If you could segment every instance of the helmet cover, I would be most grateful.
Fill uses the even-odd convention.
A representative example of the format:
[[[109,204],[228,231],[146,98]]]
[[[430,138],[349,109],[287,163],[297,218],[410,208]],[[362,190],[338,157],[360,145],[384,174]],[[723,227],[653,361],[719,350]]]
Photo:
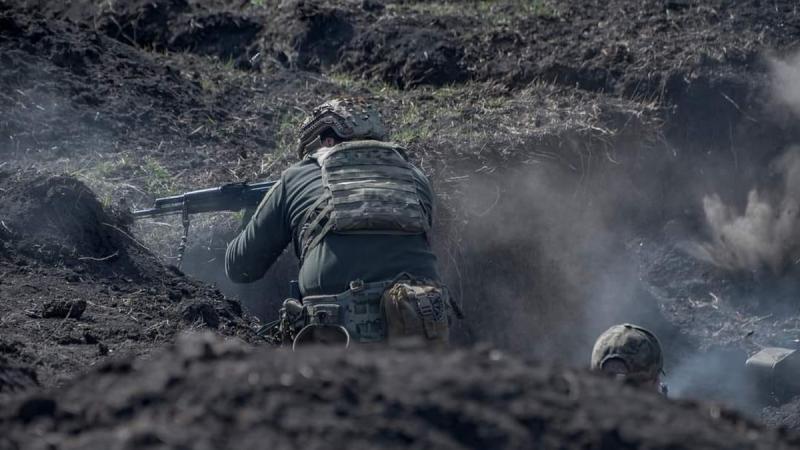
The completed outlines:
[[[322,133],[330,130],[343,140],[369,139],[382,140],[386,139],[386,130],[380,113],[365,101],[361,99],[332,99],[315,108],[301,126],[298,135],[298,141],[297,152],[301,158],[320,145],[315,143]]]
[[[592,352],[591,369],[601,371],[605,363],[615,359],[623,362],[627,368],[628,375],[634,378],[640,377],[653,379],[663,372],[663,356],[660,343],[653,333],[641,327],[630,324],[622,324],[613,326],[604,332],[596,341]]]

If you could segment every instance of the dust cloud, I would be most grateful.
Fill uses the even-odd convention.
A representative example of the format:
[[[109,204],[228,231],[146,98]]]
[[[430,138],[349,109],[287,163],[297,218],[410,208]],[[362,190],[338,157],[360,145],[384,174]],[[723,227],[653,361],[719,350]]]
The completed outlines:
[[[638,268],[634,254],[638,243],[631,211],[641,206],[642,199],[632,197],[629,182],[611,169],[583,176],[558,165],[533,165],[496,175],[476,177],[464,183],[457,197],[456,210],[464,215],[462,229],[446,230],[448,236],[459,235],[459,240],[446,253],[451,262],[445,265],[445,280],[456,294],[461,294],[467,318],[477,340],[487,340],[529,358],[547,360],[582,367],[587,367],[594,339],[611,324],[634,321],[653,328],[658,320],[655,302],[645,298],[638,279]],[[459,257],[451,258],[454,249]]]
[[[799,261],[800,253],[800,146],[790,146],[779,155],[757,170],[760,175],[751,186],[744,201],[739,204],[716,193],[701,196],[705,238],[686,242],[683,248],[690,255],[727,272],[736,280],[742,280],[750,286],[754,276],[768,280],[767,284],[757,288],[763,297],[778,299],[796,299],[797,287],[787,275]],[[763,404],[763,394],[743,365],[748,355],[742,350],[712,350],[690,354],[669,373],[671,391],[679,397],[715,399],[735,406],[746,413],[757,414]],[[770,71],[770,96],[765,113],[778,123],[794,123],[800,116],[800,53],[785,59],[770,59],[768,63]],[[714,182],[721,186],[735,184],[736,180],[714,178]],[[770,335],[769,331],[756,329],[754,335]],[[757,148],[753,151],[767,153],[770,149]],[[751,294],[742,293],[749,299]]]
[[[795,263],[800,245],[800,225],[798,214],[798,200],[800,200],[800,148],[793,148],[777,160],[778,174],[783,179],[782,186],[772,191],[753,189],[749,192],[746,205],[743,211],[737,211],[735,207],[725,204],[716,193],[703,198],[703,206],[706,221],[711,236],[708,242],[695,243],[688,248],[693,256],[712,263],[727,270],[756,272],[768,269],[779,275],[789,264]]]
[[[770,178],[765,185],[752,188],[749,193],[743,210],[725,202],[716,194],[706,195],[703,199],[703,208],[709,236],[705,242],[695,242],[688,245],[688,251],[694,256],[726,270],[756,272],[768,270],[777,275],[783,273],[789,266],[798,262],[800,243],[800,219],[798,210],[800,199],[800,147],[795,146],[771,163]],[[770,59],[771,91],[774,114],[800,118],[800,52],[786,59]]]
[[[800,117],[800,52],[799,52],[785,59],[775,58],[770,58],[768,62],[770,68],[772,97],[776,105],[781,105],[788,108],[795,116]]]

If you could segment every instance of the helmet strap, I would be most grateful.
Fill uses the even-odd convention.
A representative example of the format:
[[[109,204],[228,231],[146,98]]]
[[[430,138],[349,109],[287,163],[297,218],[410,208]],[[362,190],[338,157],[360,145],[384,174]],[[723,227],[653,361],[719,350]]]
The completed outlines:
[[[303,153],[304,155],[308,155],[312,153],[323,146],[322,145],[321,137],[318,135],[315,139],[305,146]]]

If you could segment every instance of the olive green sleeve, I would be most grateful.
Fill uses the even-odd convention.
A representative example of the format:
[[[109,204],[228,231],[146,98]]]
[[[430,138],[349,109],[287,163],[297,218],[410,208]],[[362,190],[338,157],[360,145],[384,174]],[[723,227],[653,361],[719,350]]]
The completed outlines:
[[[231,281],[238,283],[247,283],[259,280],[280,255],[291,240],[291,230],[288,222],[285,201],[286,195],[283,181],[277,183],[265,196],[248,223],[241,233],[232,241],[228,244],[225,261],[226,274]]]

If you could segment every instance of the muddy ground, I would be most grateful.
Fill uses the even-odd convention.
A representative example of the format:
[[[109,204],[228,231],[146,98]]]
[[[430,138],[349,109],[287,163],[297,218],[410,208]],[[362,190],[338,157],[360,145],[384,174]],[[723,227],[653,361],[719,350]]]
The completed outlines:
[[[757,417],[763,405],[743,394],[749,383],[738,375],[745,357],[765,344],[797,347],[799,313],[791,274],[733,273],[688,256],[684,242],[708,238],[702,197],[714,193],[734,206],[744,206],[749,189],[777,184],[775,161],[799,142],[796,106],[777,67],[791,66],[800,22],[795,1],[233,1],[234,0],[50,1],[50,0],[0,1],[0,396],[35,395],[41,387],[49,397],[80,395],[87,385],[73,379],[87,370],[99,378],[137,380],[137,371],[105,374],[90,367],[121,353],[145,356],[173,341],[177,331],[202,327],[258,344],[252,335],[254,316],[272,319],[297,266],[287,254],[260,284],[235,287],[223,279],[220,262],[225,245],[241,222],[240,214],[194,217],[187,256],[180,270],[174,268],[182,226],[173,217],[132,223],[124,211],[149,205],[154,197],[239,180],[274,178],[292,161],[293,132],[310,108],[336,94],[366,96],[384,110],[395,139],[409,147],[413,160],[433,179],[439,201],[434,241],[443,277],[464,306],[468,318],[454,327],[457,345],[469,346],[485,340],[521,359],[584,366],[594,337],[614,322],[635,321],[657,330],[667,350],[667,379],[677,395],[731,403]],[[56,436],[72,427],[92,429],[70,413],[33,424]],[[778,405],[764,411],[765,423],[795,427],[796,406]],[[668,433],[624,440],[630,448],[660,448],[656,442]],[[120,425],[138,414],[163,414],[135,405],[133,415],[113,425],[98,424],[97,442],[112,442],[102,427]],[[609,420],[610,430],[630,426],[622,414]],[[25,425],[7,415],[5,426],[20,433]],[[600,449],[605,441],[597,434],[587,440]],[[160,445],[158,437],[129,445]],[[588,408],[608,401],[577,400]],[[246,358],[241,367],[261,363]]]

